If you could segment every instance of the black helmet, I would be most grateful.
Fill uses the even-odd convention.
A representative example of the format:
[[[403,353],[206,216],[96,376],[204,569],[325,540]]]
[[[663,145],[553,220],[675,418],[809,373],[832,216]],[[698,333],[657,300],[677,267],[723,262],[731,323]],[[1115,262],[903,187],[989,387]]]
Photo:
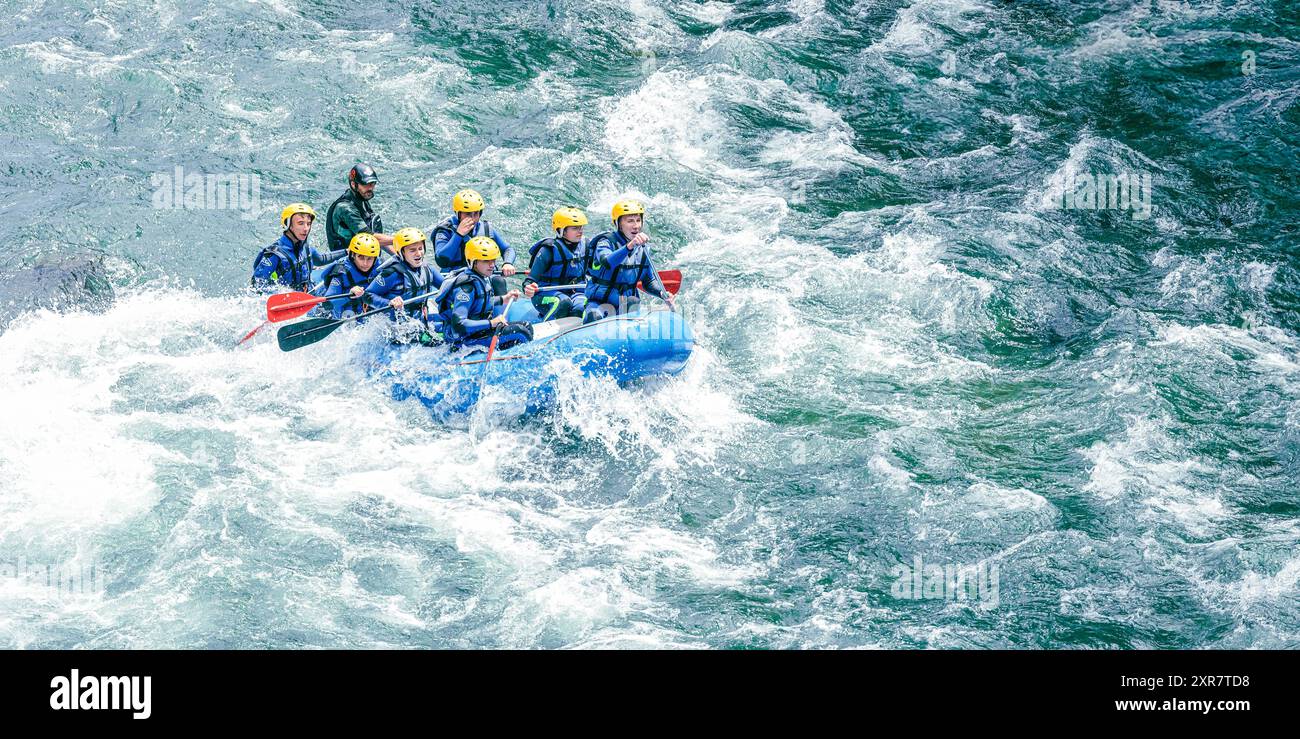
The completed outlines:
[[[378,179],[374,169],[369,165],[365,163],[357,163],[349,172],[349,182],[364,185],[377,183]]]

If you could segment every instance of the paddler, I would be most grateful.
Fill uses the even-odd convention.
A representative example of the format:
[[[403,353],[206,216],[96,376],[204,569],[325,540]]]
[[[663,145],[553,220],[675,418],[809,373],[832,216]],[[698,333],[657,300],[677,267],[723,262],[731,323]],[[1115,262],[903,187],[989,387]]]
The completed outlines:
[[[494,295],[489,282],[501,253],[496,242],[485,236],[477,236],[469,239],[464,248],[464,258],[468,266],[448,276],[446,284],[439,294],[437,301],[443,336],[455,348],[470,346],[488,347],[495,332],[500,334],[498,350],[532,340],[532,326],[526,323],[509,323],[504,313],[503,299],[514,299],[522,296],[518,290],[511,290],[503,296]]]
[[[282,233],[278,240],[261,251],[255,260],[250,282],[254,287],[265,290],[273,290],[278,286],[284,286],[297,291],[310,291],[312,287],[311,273],[313,268],[326,265],[342,257],[345,252],[341,251],[322,254],[308,245],[308,237],[316,216],[314,209],[306,203],[291,203],[282,210],[280,217]]]
[[[664,300],[670,308],[674,308],[674,298],[661,283],[651,261],[648,245],[650,238],[643,230],[645,209],[640,202],[628,199],[615,202],[610,215],[616,230],[595,235],[587,244],[587,283],[584,293],[587,299],[584,314],[584,324],[614,315],[631,311],[640,303],[636,283],[642,283],[642,289],[649,294]]]
[[[369,308],[362,299],[366,288],[377,274],[376,267],[380,253],[380,245],[374,234],[358,233],[352,237],[347,249],[348,256],[331,264],[322,275],[322,295],[326,297],[339,296],[340,299],[328,301],[332,306],[333,317],[337,319],[365,312]]]
[[[539,241],[528,250],[531,260],[528,275],[525,279],[523,294],[531,299],[542,321],[582,315],[587,302],[582,285],[585,281],[583,258],[584,250],[583,227],[589,222],[583,211],[574,207],[562,207],[554,212],[552,220],[553,236]],[[539,290],[540,287],[580,284],[580,287],[563,290]]]
[[[374,211],[371,205],[378,179],[375,170],[367,163],[358,163],[348,172],[348,190],[337,198],[330,206],[327,212],[326,232],[329,249],[342,252],[357,233],[369,233],[375,236],[381,246],[393,252],[393,237],[383,232],[382,219]]]
[[[425,235],[420,229],[407,227],[400,230],[393,235],[393,245],[398,253],[398,257],[389,260],[378,268],[376,275],[365,289],[366,298],[373,307],[393,306],[396,310],[392,312],[393,320],[404,323],[408,312],[418,320],[420,340],[425,343],[431,338],[427,329],[429,314],[428,303],[432,296],[411,302],[413,298],[435,292],[443,285],[443,276],[426,263],[425,258],[427,244]],[[403,337],[409,332],[401,332]]]
[[[432,233],[436,263],[444,274],[467,267],[464,256],[466,242],[477,237],[485,237],[495,242],[504,258],[498,273],[491,275],[490,281],[494,294],[501,296],[506,294],[507,286],[505,278],[516,274],[514,250],[491,224],[482,218],[486,202],[476,190],[464,189],[454,194],[452,202],[453,215],[434,227]]]

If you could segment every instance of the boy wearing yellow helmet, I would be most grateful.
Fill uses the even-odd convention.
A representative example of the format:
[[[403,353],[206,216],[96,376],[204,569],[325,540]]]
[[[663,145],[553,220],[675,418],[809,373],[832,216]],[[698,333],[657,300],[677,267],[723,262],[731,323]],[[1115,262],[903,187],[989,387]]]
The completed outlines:
[[[349,256],[328,266],[322,276],[323,296],[340,298],[328,301],[332,307],[333,317],[337,319],[364,312],[369,309],[362,299],[366,288],[377,273],[375,267],[380,255],[380,244],[374,235],[367,233],[359,233],[352,237],[347,250]]]
[[[529,249],[531,260],[528,275],[524,282],[524,295],[530,298],[542,321],[583,314],[587,301],[582,287],[560,290],[538,290],[544,287],[585,283],[583,260],[585,245],[583,238],[583,228],[589,221],[582,211],[573,207],[562,207],[553,213],[552,224],[554,236],[539,241]]]
[[[283,233],[276,242],[262,250],[255,260],[250,282],[256,288],[269,290],[282,286],[301,291],[309,291],[312,285],[311,274],[313,267],[323,266],[343,256],[344,252],[322,254],[308,245],[308,237],[316,216],[314,209],[306,203],[292,203],[285,207],[279,215]]]
[[[596,235],[587,245],[587,285],[584,291],[588,301],[584,313],[584,323],[588,323],[631,310],[640,303],[636,283],[641,282],[644,291],[665,301],[671,309],[674,304],[673,296],[663,286],[651,261],[648,247],[649,237],[643,231],[645,208],[640,202],[633,200],[620,200],[614,204],[610,214],[616,230]]]
[[[437,297],[438,313],[445,339],[455,348],[470,346],[489,346],[494,333],[500,333],[498,348],[503,349],[532,339],[532,326],[526,323],[509,323],[504,315],[503,298],[493,293],[489,280],[492,276],[496,261],[501,256],[499,248],[493,240],[483,235],[469,239],[465,246],[464,258],[469,266],[452,274]],[[504,297],[508,299],[519,298],[519,290],[510,290]]]
[[[465,189],[456,193],[453,198],[453,215],[432,228],[436,264],[445,273],[466,267],[464,254],[466,242],[477,237],[485,237],[495,242],[503,259],[499,275],[494,275],[489,279],[498,297],[506,293],[506,278],[516,273],[514,250],[491,224],[482,218],[486,202],[476,190]]]
[[[398,313],[415,308],[419,308],[418,317],[427,326],[429,297],[410,303],[412,298],[439,290],[443,283],[443,276],[425,262],[426,236],[420,229],[407,227],[400,230],[393,237],[393,246],[398,250],[398,256],[380,267],[377,274],[365,289],[366,298],[373,307],[393,306],[397,310],[392,313],[393,320],[400,320]]]

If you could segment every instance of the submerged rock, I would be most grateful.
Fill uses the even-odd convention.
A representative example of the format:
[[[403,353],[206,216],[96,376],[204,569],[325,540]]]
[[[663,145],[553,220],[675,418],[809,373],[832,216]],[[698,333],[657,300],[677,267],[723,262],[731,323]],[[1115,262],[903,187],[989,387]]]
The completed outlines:
[[[5,325],[22,312],[40,308],[56,309],[67,307],[95,310],[103,310],[113,302],[114,294],[107,272],[105,255],[97,253],[43,257],[34,265],[3,276],[0,280],[0,326]]]

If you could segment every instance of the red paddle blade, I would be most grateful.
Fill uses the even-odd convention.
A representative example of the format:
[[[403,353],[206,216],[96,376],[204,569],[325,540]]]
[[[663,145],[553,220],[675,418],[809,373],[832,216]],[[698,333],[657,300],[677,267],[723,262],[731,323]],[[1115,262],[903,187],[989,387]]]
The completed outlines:
[[[658,273],[661,282],[664,286],[665,290],[671,294],[676,295],[681,288],[682,280],[682,273],[678,270],[666,270]]]
[[[680,289],[682,280],[681,272],[677,270],[666,270],[658,272],[658,276],[665,290],[672,295],[676,295]],[[643,290],[644,288],[641,282],[637,282],[637,290]]]
[[[324,298],[314,296],[304,292],[291,292],[272,295],[267,300],[267,317],[269,322],[279,322],[303,316],[315,306],[324,302]]]

